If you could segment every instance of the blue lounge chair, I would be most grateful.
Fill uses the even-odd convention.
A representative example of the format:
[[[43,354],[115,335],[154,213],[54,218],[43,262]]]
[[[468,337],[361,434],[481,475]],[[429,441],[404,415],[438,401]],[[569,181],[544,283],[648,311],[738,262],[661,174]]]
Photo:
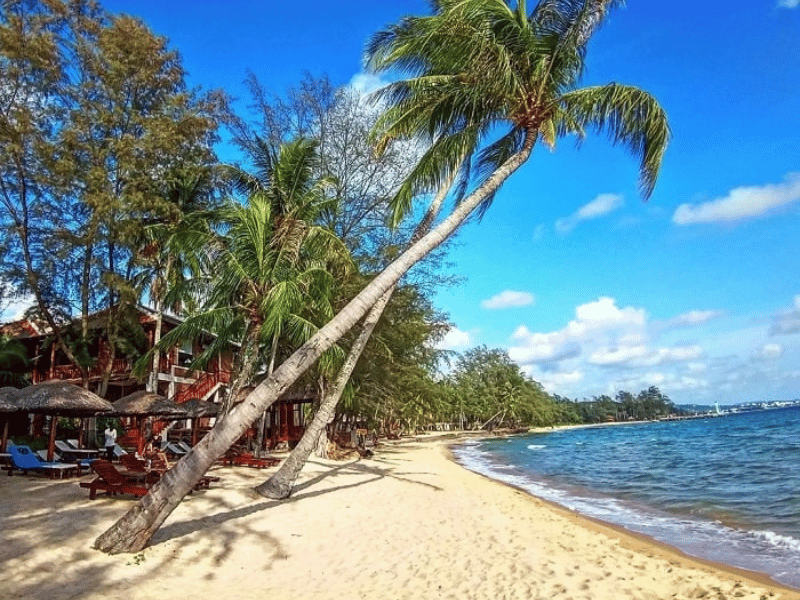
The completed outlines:
[[[66,464],[75,464],[78,469],[78,475],[81,476],[83,467],[89,470],[92,462],[98,458],[89,458],[70,460],[66,459],[56,451],[54,457],[55,462]],[[47,450],[43,450],[36,451],[37,456],[44,462],[47,462]],[[68,453],[72,449],[67,446],[66,453]]]
[[[27,473],[31,471],[38,471],[47,473],[52,479],[57,475],[62,479],[65,473],[68,474],[73,471],[79,471],[78,465],[43,461],[26,445],[9,446],[12,464],[15,468]]]

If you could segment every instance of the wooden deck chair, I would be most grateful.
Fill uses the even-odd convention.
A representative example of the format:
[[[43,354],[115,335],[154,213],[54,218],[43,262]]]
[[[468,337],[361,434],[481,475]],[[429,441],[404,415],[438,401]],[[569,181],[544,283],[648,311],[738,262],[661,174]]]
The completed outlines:
[[[128,480],[109,462],[103,459],[97,459],[91,465],[97,476],[92,482],[81,482],[79,486],[90,489],[89,498],[95,499],[97,491],[105,491],[107,495],[128,494],[138,497],[145,496],[149,490],[145,487],[137,484]]]

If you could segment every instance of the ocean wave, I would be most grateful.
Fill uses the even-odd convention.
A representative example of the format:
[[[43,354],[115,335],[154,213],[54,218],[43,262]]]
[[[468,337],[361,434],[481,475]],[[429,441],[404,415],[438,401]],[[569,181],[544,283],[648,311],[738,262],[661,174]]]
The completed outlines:
[[[765,540],[771,545],[778,548],[791,550],[796,552],[800,552],[800,540],[797,539],[790,536],[783,535],[770,531],[752,531],[752,535],[759,539]]]
[[[535,444],[531,444],[527,446],[528,449],[533,450],[538,450],[543,449],[547,447],[546,445]]]

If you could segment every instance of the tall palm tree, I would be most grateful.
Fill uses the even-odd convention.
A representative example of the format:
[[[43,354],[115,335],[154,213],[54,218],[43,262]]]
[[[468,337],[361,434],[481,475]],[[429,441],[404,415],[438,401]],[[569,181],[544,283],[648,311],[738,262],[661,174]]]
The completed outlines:
[[[392,285],[378,300],[369,311],[361,324],[361,328],[337,374],[332,386],[326,387],[320,404],[298,443],[276,472],[256,488],[257,493],[272,499],[283,499],[290,496],[294,488],[294,483],[314,450],[319,449],[318,454],[324,456],[327,439],[327,428],[334,419],[336,408],[347,387],[353,372],[365,348],[394,293],[397,285]],[[454,171],[434,197],[411,237],[410,246],[428,232],[452,186],[458,171]]]
[[[327,181],[315,179],[316,144],[307,140],[298,140],[276,149],[264,143],[255,157],[256,173],[252,175],[239,169],[230,169],[234,185],[248,196],[246,204],[231,199],[216,212],[215,219],[223,234],[206,238],[206,258],[213,267],[202,291],[203,307],[164,337],[154,350],[171,347],[181,341],[193,339],[204,331],[215,332],[215,340],[191,365],[198,368],[234,342],[239,343],[233,376],[222,413],[223,418],[241,388],[250,383],[260,364],[266,363],[272,371],[281,339],[296,346],[301,345],[317,330],[318,324],[331,318],[330,293],[334,278],[331,268],[347,269],[348,258],[343,246],[331,231],[316,224],[322,211],[332,209],[324,191]]]
[[[584,89],[561,105],[564,94],[573,91],[582,71],[586,42],[614,1],[576,3],[563,13],[564,3],[544,2],[529,16],[523,0],[514,8],[500,0],[482,3],[455,0],[435,2],[432,17],[410,18],[375,35],[367,50],[373,68],[383,70],[400,66],[419,76],[387,86],[380,94],[390,105],[378,123],[379,146],[396,137],[423,137],[430,141],[428,150],[398,192],[394,204],[394,223],[400,223],[420,190],[439,189],[433,202],[415,231],[411,244],[427,233],[466,158],[474,155],[484,136],[495,133],[490,127],[510,123],[510,129],[475,157],[478,171],[493,171],[524,145],[528,121],[543,142],[553,147],[556,135],[575,132],[583,136],[586,124],[601,126],[603,116],[580,114],[571,106],[576,103],[585,114],[588,104],[606,103],[612,111],[619,111],[624,103],[643,103],[646,111],[652,107],[649,97],[635,88]],[[391,287],[370,310],[336,380],[292,454],[268,480],[255,489],[269,498],[285,498],[291,494],[293,483],[334,415],[335,407],[368,340],[394,292]],[[611,132],[622,141],[627,132],[623,128]],[[654,179],[644,180],[646,195],[651,192]],[[480,209],[485,212],[494,195],[489,194]],[[659,154],[644,159],[658,165]],[[523,53],[534,60],[513,61]]]
[[[196,173],[183,173],[168,182],[164,193],[165,197],[174,208],[173,214],[148,224],[140,233],[136,261],[141,269],[136,278],[137,287],[147,294],[155,315],[154,345],[158,345],[162,334],[163,316],[167,310],[176,313],[192,311],[194,298],[192,282],[202,274],[205,255],[205,246],[209,239],[214,219],[212,208],[215,189],[214,176],[209,168]],[[161,351],[156,350],[153,354],[150,375],[147,385],[148,391],[156,392]]]
[[[368,312],[375,302],[417,262],[451,235],[476,209],[486,208],[504,181],[527,161],[537,141],[553,146],[559,136],[594,129],[608,132],[613,142],[623,145],[641,158],[641,188],[646,197],[652,192],[669,135],[666,115],[653,97],[635,87],[615,85],[579,88],[588,40],[616,2],[612,0],[541,0],[529,14],[523,0],[514,6],[503,0],[440,0],[432,2],[433,14],[427,17],[407,18],[377,34],[368,48],[369,64],[377,70],[402,69],[411,77],[392,85],[385,96],[390,105],[382,124],[382,137],[417,136],[433,142],[415,170],[413,181],[398,200],[396,215],[401,216],[418,190],[434,190],[457,167],[456,163],[466,152],[475,157],[478,170],[487,175],[450,215],[406,251],[359,293],[343,310],[265,380],[212,431],[113,526],[96,540],[95,547],[110,552],[139,551],[204,472],[283,391]],[[492,141],[489,136],[499,131],[499,136]]]

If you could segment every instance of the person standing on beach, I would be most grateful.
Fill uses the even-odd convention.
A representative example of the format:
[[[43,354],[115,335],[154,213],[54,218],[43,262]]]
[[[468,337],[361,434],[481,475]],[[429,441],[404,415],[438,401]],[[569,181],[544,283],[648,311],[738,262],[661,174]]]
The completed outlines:
[[[116,442],[117,437],[117,433],[116,429],[111,427],[112,426],[108,424],[104,432],[105,440],[106,457],[109,462],[113,461],[114,453],[114,449]]]

